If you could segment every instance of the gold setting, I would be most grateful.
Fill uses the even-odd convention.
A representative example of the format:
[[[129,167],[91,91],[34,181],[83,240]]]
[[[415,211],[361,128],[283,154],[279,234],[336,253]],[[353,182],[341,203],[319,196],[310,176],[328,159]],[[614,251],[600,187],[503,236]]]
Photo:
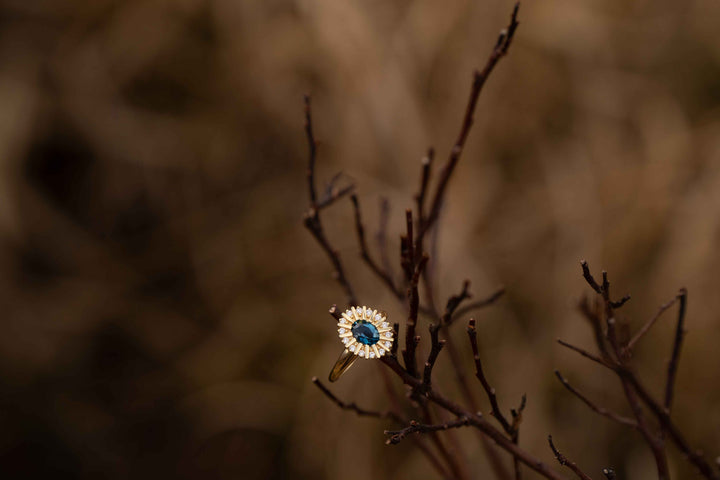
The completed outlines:
[[[394,340],[393,326],[387,321],[387,316],[385,312],[363,306],[355,306],[343,312],[337,324],[339,338],[345,347],[330,373],[329,380],[334,383],[358,358],[373,359],[381,357],[391,350]],[[379,339],[374,345],[368,345],[357,341],[352,332],[353,325],[359,321],[364,321],[373,325],[378,333]]]
[[[341,314],[341,318],[338,323],[338,334],[341,341],[349,352],[358,357],[369,359],[379,358],[389,352],[394,341],[393,334],[393,328],[387,320],[387,313],[363,306],[352,307]],[[363,320],[369,322],[377,329],[379,336],[378,342],[372,345],[366,345],[359,342],[354,338],[351,330],[354,323],[359,320]]]

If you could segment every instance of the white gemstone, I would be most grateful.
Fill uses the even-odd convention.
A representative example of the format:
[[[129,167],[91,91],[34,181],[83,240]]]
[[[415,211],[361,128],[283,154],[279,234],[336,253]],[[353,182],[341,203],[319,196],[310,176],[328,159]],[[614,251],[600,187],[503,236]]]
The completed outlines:
[[[351,340],[348,338],[344,338],[343,341],[343,342],[346,346],[349,342]]]
[[[346,332],[345,328],[341,328],[338,330],[340,334],[344,334]]]
[[[389,327],[389,323],[387,322],[383,322],[382,325],[383,328],[385,328]]]
[[[360,358],[361,357],[364,357],[365,353],[362,349],[359,353]]]
[[[385,353],[384,349],[381,348],[379,349],[378,350],[379,355],[383,355]]]
[[[372,317],[372,312],[371,310],[367,310],[365,313],[365,315],[367,319],[371,319]]]
[[[385,344],[386,348],[390,348],[391,346],[391,342],[386,341]]]
[[[392,333],[390,332],[386,332],[385,335],[387,337],[391,337],[392,335]]]
[[[355,345],[353,345],[349,347],[349,350],[352,352],[356,351],[355,350]]]
[[[380,314],[376,314],[375,316],[375,320],[378,321],[380,321],[382,318]]]
[[[346,313],[347,316],[351,318],[354,318],[354,314],[353,314],[352,310],[348,310]]]
[[[375,357],[375,353],[373,352],[370,353],[370,358],[374,358]]]

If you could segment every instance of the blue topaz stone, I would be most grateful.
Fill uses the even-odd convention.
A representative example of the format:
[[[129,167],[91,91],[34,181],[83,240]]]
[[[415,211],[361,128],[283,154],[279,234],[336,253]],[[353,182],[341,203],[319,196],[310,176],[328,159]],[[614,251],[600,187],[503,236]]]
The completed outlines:
[[[378,330],[371,322],[364,320],[358,320],[353,323],[351,330],[353,337],[360,343],[366,345],[374,345],[379,341],[380,337]]]

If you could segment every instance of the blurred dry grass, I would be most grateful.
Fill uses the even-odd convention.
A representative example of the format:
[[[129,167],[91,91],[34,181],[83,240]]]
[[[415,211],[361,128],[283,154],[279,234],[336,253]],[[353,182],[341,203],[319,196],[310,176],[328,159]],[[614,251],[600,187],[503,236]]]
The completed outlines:
[[[309,383],[311,375],[325,376],[340,350],[325,309],[342,299],[323,254],[299,224],[306,200],[300,95],[313,92],[322,180],[341,169],[356,180],[369,224],[375,225],[380,194],[391,199],[393,246],[418,179],[419,159],[429,144],[446,153],[457,131],[473,68],[483,61],[512,7],[507,1],[158,0],[6,1],[0,7],[0,293],[3,333],[0,337],[0,466],[5,478],[410,478],[427,476],[427,464],[410,446],[384,447],[383,425],[335,410]],[[553,380],[555,366],[600,401],[624,409],[615,381],[554,344],[556,336],[589,345],[591,335],[573,308],[584,288],[578,260],[609,270],[615,291],[634,295],[624,312],[637,327],[682,286],[689,288],[688,334],[682,357],[675,414],[693,443],[720,455],[720,378],[718,273],[720,261],[720,6],[716,1],[554,1],[525,3],[516,42],[481,96],[477,121],[451,190],[442,224],[439,291],[445,297],[469,277],[478,296],[503,283],[509,291],[501,303],[477,317],[490,375],[504,405],[514,405],[525,391],[529,399],[521,436],[523,446],[551,462],[544,436],[551,431],[561,449],[594,475],[606,465],[616,466],[621,478],[651,479],[654,466],[641,438],[591,414]],[[327,212],[326,223],[365,299],[385,306],[398,319],[402,311],[359,263],[348,201]],[[645,342],[637,358],[641,369],[658,390],[670,349],[672,321],[667,317]],[[373,365],[362,365],[337,384],[337,393],[375,407],[385,402]],[[486,465],[473,436],[465,436],[473,469],[481,478]],[[689,470],[673,455],[675,478],[690,478]],[[438,380],[452,394],[454,384]]]

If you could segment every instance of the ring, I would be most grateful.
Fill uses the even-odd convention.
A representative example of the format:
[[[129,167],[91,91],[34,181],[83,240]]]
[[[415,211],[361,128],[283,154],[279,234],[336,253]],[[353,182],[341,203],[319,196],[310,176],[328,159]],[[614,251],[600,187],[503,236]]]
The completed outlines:
[[[385,312],[362,306],[357,306],[349,309],[342,313],[337,325],[339,337],[345,348],[332,369],[329,376],[329,382],[335,382],[351,366],[358,357],[369,359],[379,358],[387,353],[391,349],[393,342],[393,328],[387,321],[387,316]]]

